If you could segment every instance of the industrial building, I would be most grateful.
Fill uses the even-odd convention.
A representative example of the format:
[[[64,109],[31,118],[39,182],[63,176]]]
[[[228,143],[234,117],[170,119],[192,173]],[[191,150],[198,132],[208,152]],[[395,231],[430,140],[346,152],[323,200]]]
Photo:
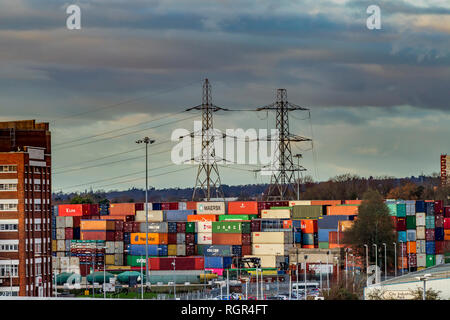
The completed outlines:
[[[51,136],[48,123],[36,123],[34,119],[23,121],[0,122],[0,296],[37,296],[46,297],[51,296],[52,284],[51,247]]]

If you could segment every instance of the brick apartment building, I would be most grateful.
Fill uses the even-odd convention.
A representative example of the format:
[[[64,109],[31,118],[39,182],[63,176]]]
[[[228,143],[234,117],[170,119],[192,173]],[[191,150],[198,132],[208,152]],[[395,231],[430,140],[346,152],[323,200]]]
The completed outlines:
[[[51,234],[51,136],[48,123],[36,123],[34,119],[24,121],[0,122],[0,296],[52,296]]]

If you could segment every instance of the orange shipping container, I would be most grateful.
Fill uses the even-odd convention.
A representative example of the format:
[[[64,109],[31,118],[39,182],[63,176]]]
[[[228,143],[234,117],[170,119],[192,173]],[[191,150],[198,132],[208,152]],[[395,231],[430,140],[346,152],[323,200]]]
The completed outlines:
[[[110,204],[110,215],[115,215],[124,216],[131,215],[135,215],[135,203],[114,203]]]
[[[444,240],[446,241],[450,240],[450,230],[446,229],[448,230],[444,230]]]
[[[353,205],[349,206],[328,206],[327,209],[327,215],[358,215],[358,210],[359,206]]]
[[[186,204],[186,209],[189,210],[195,210],[197,209],[197,205],[195,201],[188,201]]]
[[[302,248],[309,249],[313,249],[316,247],[313,245],[302,245]]]
[[[103,220],[117,220],[126,222],[127,220],[127,216],[100,216],[100,219]]]
[[[360,205],[362,204],[362,200],[345,200],[344,203],[347,204],[353,204]]]
[[[233,202],[229,202],[228,205],[228,214],[258,214],[258,203],[255,201],[245,201],[243,202],[235,201]]]
[[[335,248],[344,248],[344,244],[329,243],[329,247],[330,249]]]
[[[187,221],[190,222],[200,222],[213,221],[217,221],[217,216],[215,215],[188,215],[187,217]]]
[[[398,269],[407,269],[408,267],[407,261],[407,257],[399,257],[398,260]]]
[[[288,229],[292,228],[292,220],[283,220],[283,229]]]
[[[338,223],[338,228],[339,232],[344,232],[351,228],[353,225],[354,221],[346,220],[340,220]]]
[[[301,229],[302,233],[314,233],[318,232],[317,221],[318,220],[312,219],[304,219],[302,220],[301,221]]]
[[[148,244],[168,244],[168,234],[166,233],[148,233]],[[146,244],[146,233],[131,233],[130,241],[131,239],[131,244]]]
[[[212,233],[212,244],[215,245],[242,245],[242,234],[238,233]]]
[[[80,226],[81,231],[86,230],[115,230],[115,221],[111,220],[82,220],[81,219]]]
[[[408,241],[407,244],[407,253],[410,254],[416,254],[416,241]]]
[[[340,200],[311,200],[311,205],[338,205],[342,204],[342,201]]]

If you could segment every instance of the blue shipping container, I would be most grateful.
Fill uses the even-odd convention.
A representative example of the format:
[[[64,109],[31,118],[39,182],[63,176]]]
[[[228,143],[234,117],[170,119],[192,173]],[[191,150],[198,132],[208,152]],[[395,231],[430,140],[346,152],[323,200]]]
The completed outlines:
[[[329,232],[332,231],[337,231],[337,229],[319,229],[318,232],[318,241],[321,242],[329,242]]]
[[[444,228],[435,228],[435,241],[444,241],[445,235]]]
[[[429,255],[434,255],[435,253],[435,242],[433,241],[427,241],[426,244],[426,254]]]
[[[194,210],[165,210],[164,213],[165,221],[172,221],[183,222],[187,222],[187,217],[188,215],[192,215],[194,214]]]
[[[294,242],[297,243],[301,243],[302,241],[302,236],[301,232],[294,232]]]
[[[341,221],[353,220],[355,216],[351,215],[332,215],[330,216],[323,216],[320,220],[319,218],[317,222],[318,226],[318,229],[335,229],[335,231],[338,227],[338,222]],[[320,238],[320,234],[319,237],[319,241],[321,241]]]
[[[406,231],[399,231],[398,234],[398,242],[407,242],[407,235]]]
[[[421,213],[425,212],[425,201],[421,200],[417,200],[415,204],[416,213]]]
[[[314,245],[315,243],[314,234],[306,234],[306,233],[302,235],[302,244],[307,245]]]
[[[426,202],[425,211],[427,215],[434,215],[434,203],[432,202]]]
[[[168,254],[168,245],[148,245],[148,252],[149,256],[167,256]],[[129,251],[128,254],[133,255],[144,255],[146,254],[145,245],[139,245],[131,244],[127,246]]]
[[[232,261],[232,257],[212,256],[205,256],[205,260],[204,265],[205,268],[212,268],[225,269],[230,268]]]

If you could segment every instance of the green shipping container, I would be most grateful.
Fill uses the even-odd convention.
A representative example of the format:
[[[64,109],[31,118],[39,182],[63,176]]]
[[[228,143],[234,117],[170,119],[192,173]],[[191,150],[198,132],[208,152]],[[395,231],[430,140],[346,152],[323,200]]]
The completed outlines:
[[[217,222],[212,222],[212,233],[250,233],[251,231],[250,226],[250,222],[246,222],[226,221],[219,221]]]
[[[327,242],[319,242],[319,249],[328,249],[329,247],[329,243]]]
[[[239,220],[249,220],[256,219],[257,217],[257,215],[247,215],[237,214],[235,215],[219,215],[219,221]]]
[[[302,205],[295,205],[297,206],[293,206],[292,213],[292,219],[317,218],[323,216],[323,206],[319,205],[304,206]]]
[[[416,228],[416,216],[407,216],[406,219],[406,228],[410,230],[415,230]]]
[[[389,210],[390,215],[393,216],[397,216],[397,205],[395,204],[390,203],[388,204],[387,205],[387,206]]]
[[[186,227],[185,232],[188,233],[196,233],[197,229],[196,231],[196,223],[194,222],[186,222]]]
[[[435,227],[435,217],[433,216],[427,216],[425,217],[426,229],[434,229]]]
[[[396,207],[397,205],[397,209],[396,216],[399,217],[406,217],[406,204],[397,204]]]
[[[426,268],[431,267],[435,265],[435,255],[426,255]]]
[[[146,265],[145,260],[146,260],[145,257],[129,255],[127,257],[127,264],[128,266],[139,267],[141,266],[141,260],[142,262],[142,266],[144,266]]]
[[[447,263],[450,263],[450,253],[445,253],[444,255],[444,259],[445,261],[443,262]]]
[[[286,206],[288,207],[284,206],[279,206],[275,207],[273,206],[269,208],[275,210],[281,209],[279,210],[284,209],[292,210],[292,207]]]

